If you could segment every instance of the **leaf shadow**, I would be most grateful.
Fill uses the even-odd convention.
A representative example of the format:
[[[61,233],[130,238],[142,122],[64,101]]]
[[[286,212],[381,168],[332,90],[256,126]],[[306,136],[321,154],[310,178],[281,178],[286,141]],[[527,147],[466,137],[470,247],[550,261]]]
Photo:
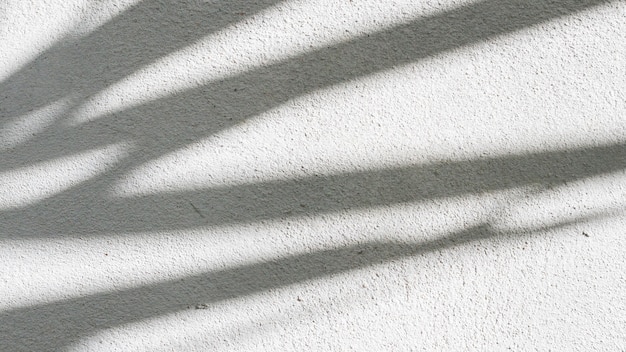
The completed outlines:
[[[417,242],[387,241],[372,241],[343,247],[290,255],[273,260],[213,271],[107,293],[101,293],[9,310],[0,313],[0,340],[5,342],[5,347],[12,351],[59,351],[99,331],[118,327],[169,314],[212,305],[220,302],[249,296],[266,291],[280,289],[306,282],[390,262],[497,238],[501,240],[513,236],[532,236],[538,233],[567,226],[582,221],[593,220],[594,216],[587,219],[582,218],[523,233],[497,231],[486,222],[439,238]]]
[[[83,101],[165,56],[175,52],[205,37],[279,3],[284,0],[260,0],[251,2],[237,1],[191,1],[169,2],[154,0],[142,0],[84,36],[69,35],[55,43],[22,68],[0,83],[0,124],[12,118],[43,107],[60,100],[70,98],[78,105]]]
[[[111,196],[111,187],[130,170],[247,120],[290,100],[326,87],[486,40],[540,23],[606,3],[602,0],[573,1],[507,0],[485,0],[426,17],[320,49],[120,111],[77,126],[55,123],[36,137],[11,150],[0,161],[0,170],[7,171],[119,143],[129,142],[137,146],[116,165],[95,177],[33,204],[1,211],[0,221],[9,225],[0,230],[0,237],[46,237],[58,235],[89,235],[183,229],[229,223],[237,223],[295,215],[324,213],[351,208],[489,191],[532,184],[547,186],[624,168],[623,144],[470,161],[407,166],[387,169],[229,187],[202,189],[119,199]],[[148,22],[162,12],[154,10],[161,3],[147,0],[79,42],[77,51],[68,49],[73,56],[86,50],[84,67],[91,68],[121,61],[105,83],[93,83],[93,73],[86,72],[85,80],[59,87],[58,94],[65,95],[83,85],[94,85],[85,92],[94,92],[187,43],[163,44],[164,39],[153,33],[140,30],[133,22],[134,15],[139,17],[138,23]],[[148,45],[146,57],[137,62],[121,57],[127,51],[112,47],[129,31],[135,29],[140,33],[129,43],[138,50]],[[31,86],[37,85],[42,73],[22,74],[0,84],[0,97],[13,89],[16,82],[26,81]],[[17,99],[19,105],[37,106],[38,101],[49,102],[57,98],[55,79],[50,87],[43,84],[43,92],[33,99]],[[194,39],[235,20],[229,16],[192,33]],[[42,54],[41,65],[53,61],[62,66],[63,49],[52,49],[52,53]],[[213,8],[238,6],[219,3],[191,16],[207,16]],[[169,20],[185,18],[173,6],[166,8],[174,17],[163,16]],[[112,58],[89,59],[99,51],[113,51]],[[257,11],[277,1],[263,1],[251,6]],[[62,76],[76,74],[64,67]],[[157,29],[159,19],[149,25]],[[185,15],[192,7],[181,10]]]
[[[110,171],[35,204],[0,212],[0,238],[23,239],[56,236],[105,236],[116,233],[166,231],[336,212],[344,210],[496,191],[531,185],[548,188],[626,168],[626,144],[618,144],[424,165],[419,165],[218,188],[201,189],[126,198],[107,198],[111,183],[133,168],[233,126],[295,98],[320,89],[479,42],[608,2],[596,1],[485,0],[305,54],[108,115],[76,127],[57,123],[0,159],[0,171],[7,171],[132,139],[139,148]],[[197,303],[211,304],[437,250],[506,235],[483,223],[432,241],[413,244],[394,242],[376,242],[290,256],[269,262],[247,265],[134,288],[6,310],[0,313],[0,338],[10,350],[58,350],[98,331],[175,312]],[[57,44],[17,74],[0,83],[1,115],[5,121],[63,98],[77,96],[78,103],[154,61],[236,20],[237,16],[212,16],[213,3],[197,13],[167,4],[174,17],[192,24],[205,16],[219,19],[207,26],[162,36],[158,28],[159,20],[152,17],[161,2],[147,0],[86,37]],[[271,5],[278,1],[256,1],[251,13]],[[127,52],[137,49],[142,55],[126,57]],[[82,63],[78,69],[65,65],[77,61]],[[124,33],[138,33],[130,41]],[[230,1],[218,5],[233,9]]]
[[[241,185],[159,193],[127,197],[103,197],[94,193],[93,183],[89,182],[25,208],[4,210],[0,214],[0,222],[5,224],[0,231],[0,238],[22,239],[59,236],[102,236],[121,234],[182,230],[223,225],[254,223],[258,221],[325,214],[341,211],[488,193],[530,187],[540,190],[556,187],[588,178],[626,170],[626,144],[613,144],[557,151],[541,152],[391,168],[263,182]]]

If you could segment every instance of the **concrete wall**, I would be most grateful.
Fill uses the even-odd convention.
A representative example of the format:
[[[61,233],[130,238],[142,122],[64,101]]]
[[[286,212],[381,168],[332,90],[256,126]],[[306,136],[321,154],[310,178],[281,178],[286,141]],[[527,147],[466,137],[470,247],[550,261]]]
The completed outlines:
[[[0,2],[0,351],[325,351],[500,350],[625,351],[626,347],[626,2],[602,0],[393,0],[230,0],[165,1],[161,0],[8,0]]]

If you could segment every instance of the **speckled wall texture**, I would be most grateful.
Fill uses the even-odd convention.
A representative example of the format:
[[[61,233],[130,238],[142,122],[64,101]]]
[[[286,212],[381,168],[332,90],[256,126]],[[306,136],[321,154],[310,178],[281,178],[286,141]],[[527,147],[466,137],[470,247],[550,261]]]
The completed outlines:
[[[626,2],[619,0],[188,0],[8,0],[0,2],[0,351],[626,351]]]

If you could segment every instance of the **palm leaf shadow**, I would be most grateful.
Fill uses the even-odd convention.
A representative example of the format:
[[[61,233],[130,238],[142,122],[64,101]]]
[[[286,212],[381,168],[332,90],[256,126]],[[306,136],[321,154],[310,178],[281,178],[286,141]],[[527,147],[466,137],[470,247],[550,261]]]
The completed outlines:
[[[530,236],[542,231],[561,228],[583,221],[593,220],[595,216],[562,223],[524,233],[494,231],[487,222],[436,239],[413,243],[390,241],[373,241],[356,245],[292,255],[269,261],[214,271],[108,293],[101,293],[0,312],[0,338],[11,351],[58,351],[99,331],[108,329],[202,306],[207,306],[231,299],[240,298],[301,283],[393,261],[491,239],[512,236]]]
[[[206,36],[279,3],[284,0],[232,1],[181,1],[173,2],[153,0],[142,0],[85,36],[75,38],[71,36],[54,44],[23,68],[0,83],[0,123],[5,122],[9,119],[46,106],[62,99],[70,97],[78,104],[104,89],[163,57],[179,50]]]
[[[135,232],[190,229],[216,225],[249,223],[264,220],[329,213],[347,210],[470,195],[509,190],[519,187],[546,189],[604,174],[626,170],[626,143],[557,151],[541,152],[471,160],[417,165],[278,181],[272,181],[226,187],[201,189],[123,198],[107,198],[93,197],[91,184],[82,185],[65,194],[58,195],[41,203],[24,208],[0,212],[0,222],[7,224],[0,231],[0,237],[48,237],[57,234],[82,236],[89,235],[100,236],[116,233],[123,234]]]
[[[1,160],[0,168],[7,169],[30,165],[33,160],[47,160],[126,140],[126,134],[106,133],[109,124],[123,130],[143,145],[142,154],[135,154],[114,171],[32,206],[0,213],[0,223],[7,224],[0,232],[1,237],[45,236],[49,234],[102,235],[120,232],[168,230],[331,212],[350,209],[501,190],[524,186],[551,187],[601,174],[623,170],[626,166],[626,145],[618,144],[569,150],[416,166],[223,188],[161,194],[127,199],[108,199],[104,196],[112,178],[135,166],[222,130],[296,97],[335,84],[491,38],[600,4],[607,1],[501,1],[490,0],[470,5],[321,50],[127,110],[73,130],[57,124],[36,139],[21,146],[15,158]],[[0,313],[0,340],[11,350],[58,350],[98,331],[179,311],[199,303],[210,304],[362,268],[371,265],[503,235],[485,224],[454,233],[441,239],[414,244],[378,242],[291,256],[269,262],[243,266],[130,289],[8,310]],[[112,51],[114,59],[87,59],[85,66],[91,69],[121,60],[122,64],[101,82],[92,82],[93,73],[86,72],[88,79],[59,86],[55,78],[25,98],[3,102],[3,115],[15,116],[86,88],[83,97],[93,94],[159,57],[178,48],[175,44],[155,51],[138,62],[129,62],[114,48],[97,42],[117,31],[113,23],[78,45],[92,53]],[[21,88],[37,84],[42,72],[22,73],[2,83],[0,92],[22,93]],[[49,52],[52,57],[67,58],[68,43]],[[204,215],[190,217],[189,202],[193,202]],[[163,43],[147,38],[141,45]],[[74,140],[68,148],[59,147],[67,140]],[[133,21],[130,12],[121,22]],[[34,66],[47,63],[45,55]],[[76,74],[62,67],[61,74]],[[194,116],[189,110],[203,111]],[[237,201],[225,203],[228,197]]]
[[[0,219],[8,225],[0,232],[0,236],[46,236],[58,234],[91,235],[180,229],[227,223],[247,222],[293,215],[330,212],[344,209],[482,192],[532,184],[549,186],[624,168],[623,144],[559,152],[550,152],[464,162],[402,167],[377,171],[262,183],[226,188],[203,189],[131,198],[111,198],[109,192],[113,182],[132,168],[188,145],[260,114],[289,100],[325,87],[485,40],[529,26],[605,3],[601,0],[577,1],[549,1],[487,0],[461,7],[289,59],[272,65],[251,70],[242,74],[134,107],[77,127],[57,123],[37,138],[22,145],[0,161],[0,168],[7,170],[29,166],[35,160],[49,160],[120,142],[131,141],[139,147],[112,170],[33,205],[1,212]],[[98,39],[117,27],[112,25],[101,30]],[[176,47],[149,56],[145,63]],[[121,23],[132,22],[128,14]],[[86,47],[96,44],[86,40]],[[130,65],[134,70],[141,65]]]
[[[34,160],[49,160],[130,140],[144,147],[120,167],[129,168],[176,150],[254,117],[295,98],[323,88],[375,73],[513,32],[524,28],[607,3],[610,0],[485,0],[390,28],[382,31],[365,35],[331,46],[302,54],[280,62],[250,70],[236,76],[216,81],[105,116],[77,128],[57,123],[38,138],[20,146],[13,156],[0,161],[0,171],[27,166]],[[17,101],[31,109],[36,108],[37,95],[26,100],[15,97],[7,92],[18,91],[19,84],[9,80],[0,87],[0,97],[9,96],[2,105],[10,106],[11,101]],[[98,41],[108,42],[103,38],[120,36],[118,27],[111,24],[98,32],[98,40],[86,38],[83,45],[98,53]],[[110,61],[121,61],[120,68],[126,76],[138,68],[140,64],[125,63],[127,59],[114,56]],[[38,86],[44,74],[36,74],[29,78],[20,77],[18,81],[27,81],[30,86]],[[68,96],[73,88],[59,89],[53,85],[45,90],[43,97],[50,91]],[[107,86],[93,83],[95,88],[77,87],[76,90],[98,91]],[[153,39],[140,36],[132,48],[140,49],[140,44]],[[87,79],[75,85],[86,85],[98,80],[87,74]],[[150,54],[141,64],[147,64],[157,58],[157,54]],[[102,63],[84,63],[84,67],[107,66]],[[122,74],[114,74],[115,80],[123,78]],[[164,46],[172,51],[180,46]],[[43,99],[49,103],[60,97]],[[69,148],[64,147],[68,140],[73,142]],[[150,41],[155,47],[163,43]],[[159,54],[166,54],[168,50],[159,50]],[[104,46],[116,52],[120,50]],[[127,18],[123,23],[133,21]]]

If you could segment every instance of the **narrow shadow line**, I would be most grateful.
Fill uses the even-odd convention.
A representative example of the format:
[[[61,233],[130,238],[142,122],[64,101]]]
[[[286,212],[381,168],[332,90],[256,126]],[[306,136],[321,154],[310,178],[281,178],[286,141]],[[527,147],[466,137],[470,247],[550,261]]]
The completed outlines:
[[[274,181],[226,187],[219,187],[123,198],[96,192],[90,182],[24,208],[0,211],[0,223],[6,224],[0,230],[0,237],[21,239],[47,237],[58,235],[99,236],[116,233],[125,234],[129,233],[189,229],[228,224],[248,223],[299,216],[310,216],[341,211],[450,197],[473,195],[522,187],[545,189],[604,174],[626,170],[626,143],[602,146],[545,152],[420,165]]]
[[[497,238],[501,240],[521,236],[535,236],[539,233],[560,229],[579,223],[592,221],[612,214],[596,213],[544,227],[523,231],[503,232],[492,228],[489,223],[480,224],[436,239],[419,242],[373,241],[334,249],[322,250],[287,256],[273,260],[205,273],[114,292],[94,294],[82,297],[8,310],[0,313],[0,340],[4,343],[3,347],[13,351],[58,351],[99,331],[112,328],[194,308],[208,306],[224,301],[248,296],[301,283],[393,261]]]
[[[413,244],[394,242],[376,242],[289,256],[272,261],[215,271],[131,289],[93,295],[11,310],[0,313],[0,340],[9,351],[58,351],[98,331],[144,320],[188,309],[193,309],[197,305],[210,305],[218,302],[254,294],[377,264],[476,241],[494,236],[487,226],[479,226],[449,235],[439,240]]]

